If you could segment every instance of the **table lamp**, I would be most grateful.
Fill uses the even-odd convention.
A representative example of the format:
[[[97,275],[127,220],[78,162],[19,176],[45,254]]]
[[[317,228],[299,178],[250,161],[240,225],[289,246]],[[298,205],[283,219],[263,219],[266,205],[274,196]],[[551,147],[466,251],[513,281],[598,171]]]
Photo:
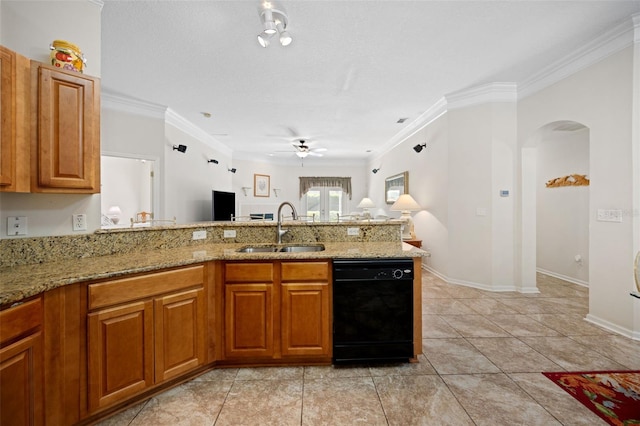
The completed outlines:
[[[363,210],[365,220],[366,219],[370,219],[371,215],[369,209],[373,208],[376,206],[370,198],[364,197],[357,206],[357,208],[362,208]]]
[[[401,215],[400,219],[405,223],[402,230],[402,240],[415,239],[414,226],[411,216],[411,211],[421,210],[421,208],[410,194],[401,194],[399,197],[389,209],[393,211],[401,211]]]

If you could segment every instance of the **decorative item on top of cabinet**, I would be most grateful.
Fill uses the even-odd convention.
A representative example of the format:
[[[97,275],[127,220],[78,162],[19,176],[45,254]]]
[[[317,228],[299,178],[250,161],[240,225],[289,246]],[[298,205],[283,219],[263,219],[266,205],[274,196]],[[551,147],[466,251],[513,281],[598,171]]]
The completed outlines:
[[[0,312],[0,425],[39,425],[44,424],[43,407],[43,377],[42,323],[43,319],[42,297],[38,297]]]
[[[70,193],[100,193],[100,79],[79,73],[63,70],[37,62],[32,61],[31,111],[33,117],[31,139],[31,192]]]
[[[0,183],[0,192],[29,192],[30,188],[29,129],[29,92],[30,88],[29,59],[5,47],[0,45]]]

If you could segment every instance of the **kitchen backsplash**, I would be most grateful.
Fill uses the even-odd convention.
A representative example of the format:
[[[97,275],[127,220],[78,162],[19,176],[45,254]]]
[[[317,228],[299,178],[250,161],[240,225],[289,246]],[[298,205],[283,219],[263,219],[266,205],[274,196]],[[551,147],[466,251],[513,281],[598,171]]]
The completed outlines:
[[[144,250],[170,249],[182,246],[231,243],[263,244],[276,243],[276,224],[272,222],[236,223],[206,223],[148,228],[122,228],[98,231],[93,234],[72,235],[29,238],[5,239],[0,241],[0,267],[41,263],[133,252]],[[306,223],[285,223],[283,227],[290,230],[282,238],[283,243],[353,242],[379,242],[400,240],[401,221],[387,221],[383,222]],[[206,238],[194,240],[192,234],[197,231],[206,231]],[[235,237],[224,238],[224,230],[235,231]]]

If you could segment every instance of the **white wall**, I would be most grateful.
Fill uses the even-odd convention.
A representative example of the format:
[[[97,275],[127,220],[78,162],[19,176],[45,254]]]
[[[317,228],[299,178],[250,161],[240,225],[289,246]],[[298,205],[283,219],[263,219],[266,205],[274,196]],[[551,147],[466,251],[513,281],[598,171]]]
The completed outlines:
[[[537,130],[549,123],[566,120],[582,123],[590,129],[590,149],[589,172],[591,178],[589,208],[589,227],[590,231],[589,250],[589,288],[590,312],[588,318],[626,334],[632,334],[633,316],[632,302],[629,292],[633,287],[632,261],[633,257],[632,208],[633,173],[632,168],[632,121],[638,119],[632,116],[630,109],[633,104],[633,48],[629,47],[520,101],[518,105],[518,133],[521,146],[526,147]],[[619,209],[625,212],[622,223],[600,222],[596,220],[596,209]]]
[[[0,43],[5,46],[31,59],[43,62],[49,62],[49,45],[54,39],[62,39],[70,41],[80,46],[88,62],[85,74],[100,77],[101,39],[101,5],[87,1],[71,2],[30,1],[11,1],[3,0],[0,4]],[[0,193],[0,238],[13,238],[6,236],[7,216],[28,216],[28,237],[85,233],[72,231],[72,214],[81,213],[87,214],[88,232],[92,232],[100,226],[100,195],[38,194],[22,194]],[[69,17],[73,17],[72,24],[60,24],[69,22]]]
[[[576,131],[553,131],[537,144],[537,201],[537,243],[537,266],[538,270],[584,285],[588,285],[589,251],[589,186],[571,186],[547,188],[545,183],[552,179],[573,174],[589,175],[589,132],[587,128]],[[575,256],[580,256],[580,261],[575,260]]]
[[[212,189],[227,191],[232,189],[232,174],[227,171],[226,165],[231,163],[231,157],[183,130],[167,123],[165,127],[164,154],[164,168],[165,172],[163,189],[165,218],[176,218],[178,224],[211,220],[212,196]],[[187,151],[183,153],[173,149],[173,145],[187,145]],[[207,163],[208,159],[217,159],[219,164]]]

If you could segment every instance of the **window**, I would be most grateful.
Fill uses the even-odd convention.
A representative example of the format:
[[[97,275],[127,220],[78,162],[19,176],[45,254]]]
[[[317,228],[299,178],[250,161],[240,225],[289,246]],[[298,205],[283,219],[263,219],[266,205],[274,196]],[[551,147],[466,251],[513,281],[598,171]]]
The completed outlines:
[[[347,197],[351,198],[351,177],[300,177],[300,195],[304,211],[307,216],[315,216],[317,220],[325,221],[336,220],[347,211]]]
[[[345,214],[346,199],[346,195],[341,188],[335,187],[311,187],[302,198],[302,204],[304,211],[303,215],[314,216],[317,220],[324,221],[336,221],[338,217]]]

